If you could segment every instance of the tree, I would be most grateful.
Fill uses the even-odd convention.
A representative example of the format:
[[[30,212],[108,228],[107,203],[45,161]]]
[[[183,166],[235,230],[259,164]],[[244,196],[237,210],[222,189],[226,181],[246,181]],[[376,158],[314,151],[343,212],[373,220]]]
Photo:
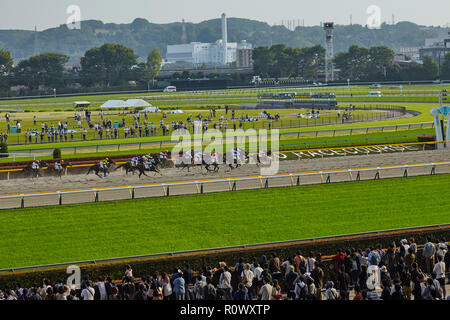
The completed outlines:
[[[41,85],[50,88],[58,88],[64,86],[64,65],[69,61],[69,57],[65,55],[57,53],[44,53],[39,55],[31,57],[29,59],[21,61],[14,70],[16,78],[20,83],[26,85],[32,89],[36,89]]]
[[[120,85],[131,79],[132,68],[137,65],[137,56],[133,50],[122,45],[107,43],[98,48],[93,48],[87,51],[81,59],[81,77],[83,84],[87,86],[98,85],[102,85],[106,87]]]
[[[0,90],[8,88],[8,84],[7,77],[12,69],[13,67],[13,60],[10,54],[10,52],[6,51],[0,50]]]
[[[428,56],[425,56],[423,60],[424,78],[423,80],[434,80],[438,78],[439,74],[439,67],[437,62],[432,58]]]
[[[162,57],[160,52],[156,49],[154,49],[149,55],[147,59],[146,69],[146,73],[148,77],[147,81],[152,80],[153,85],[154,84],[154,80],[158,75],[161,69],[162,61]]]
[[[370,64],[368,69],[369,75],[368,73],[369,78],[374,79],[378,78],[379,79],[386,79],[388,76],[388,72],[392,67],[395,55],[394,51],[389,48],[385,46],[377,46],[369,48]]]
[[[447,53],[444,58],[444,61],[441,68],[441,79],[446,80],[450,80],[450,53]]]
[[[12,70],[13,66],[13,60],[10,54],[10,52],[6,51],[0,50],[0,76],[6,75],[7,74]]]
[[[261,46],[263,47],[258,47],[253,50],[252,55],[254,63],[254,72],[255,74],[260,76],[261,77],[269,77],[271,67],[273,63],[273,59],[269,47],[265,46]]]

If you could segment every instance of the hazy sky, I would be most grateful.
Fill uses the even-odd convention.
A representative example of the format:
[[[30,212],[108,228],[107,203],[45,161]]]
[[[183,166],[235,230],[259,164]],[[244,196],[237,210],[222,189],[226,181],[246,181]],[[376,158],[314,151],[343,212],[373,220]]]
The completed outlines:
[[[72,0],[0,0],[0,29],[34,29],[35,25],[40,30],[65,24],[69,16],[66,12],[69,5],[78,5],[81,10],[81,20],[93,19],[117,23],[130,23],[136,18],[143,18],[155,23],[164,23],[185,20],[189,22],[198,22],[218,18],[223,11],[230,17],[248,18],[267,22],[270,24],[279,23],[283,20],[296,19],[304,20],[306,25],[318,25],[321,21],[330,20],[340,24],[348,24],[352,13],[354,23],[365,25],[368,17],[366,10],[371,5],[378,5],[381,10],[381,20],[391,23],[393,13],[397,22],[406,20],[425,25],[445,25],[450,22],[450,0],[294,0],[226,0],[222,1],[212,0]]]

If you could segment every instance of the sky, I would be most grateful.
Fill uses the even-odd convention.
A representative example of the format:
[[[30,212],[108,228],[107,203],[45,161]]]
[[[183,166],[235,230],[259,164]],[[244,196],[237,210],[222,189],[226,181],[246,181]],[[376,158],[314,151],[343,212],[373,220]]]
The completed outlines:
[[[0,29],[17,29],[34,30],[35,26],[39,31],[65,24],[72,14],[67,12],[68,6],[77,5],[80,10],[81,20],[100,20],[104,22],[123,23],[130,23],[136,18],[144,18],[153,23],[166,23],[180,21],[184,19],[188,22],[198,22],[218,18],[224,12],[230,17],[245,18],[267,22],[271,25],[280,23],[287,20],[299,20],[307,26],[318,25],[323,21],[332,21],[338,24],[350,24],[350,15],[352,15],[352,23],[366,25],[369,17],[373,17],[373,13],[367,14],[368,6],[374,5],[379,7],[382,22],[392,23],[392,14],[395,22],[409,21],[428,26],[443,26],[450,23],[450,1],[446,0],[303,0],[230,0],[223,1],[213,0],[128,0],[124,1],[112,0],[0,0]]]

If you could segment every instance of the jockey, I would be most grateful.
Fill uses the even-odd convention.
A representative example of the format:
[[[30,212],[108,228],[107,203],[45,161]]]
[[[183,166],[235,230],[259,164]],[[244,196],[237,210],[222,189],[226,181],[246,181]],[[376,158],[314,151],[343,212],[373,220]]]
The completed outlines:
[[[194,158],[194,162],[196,163],[200,163],[202,162],[203,154],[202,152],[196,152]]]
[[[60,161],[62,162],[56,161],[54,165],[54,166],[57,171],[58,169],[58,171],[63,169],[62,166],[63,160]]]
[[[260,159],[263,158],[267,157],[267,150],[263,149],[265,150],[261,150],[259,151],[259,155]]]
[[[211,157],[211,162],[212,164],[216,164],[218,161],[218,156],[217,152],[216,152],[212,154]]]
[[[109,161],[109,158],[108,157],[104,159],[105,160],[100,161],[99,165],[101,169],[105,169],[105,168]]]
[[[233,147],[233,159],[235,160],[237,159],[239,154],[238,149],[236,146],[234,149]]]
[[[168,152],[166,151],[161,151],[160,154],[160,159],[163,160],[167,160],[168,156]]]
[[[32,169],[39,169],[40,165],[40,161],[38,160],[34,160],[32,163]]]
[[[138,163],[139,160],[137,156],[136,156],[132,158],[131,161],[131,165],[134,167],[136,167]]]

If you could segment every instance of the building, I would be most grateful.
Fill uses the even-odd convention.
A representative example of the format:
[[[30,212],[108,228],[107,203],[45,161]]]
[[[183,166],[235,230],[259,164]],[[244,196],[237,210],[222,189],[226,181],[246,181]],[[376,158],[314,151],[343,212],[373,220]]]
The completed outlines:
[[[236,67],[239,68],[249,68],[253,67],[252,53],[252,49],[242,47],[237,49],[236,54]]]
[[[168,63],[185,62],[193,64],[195,66],[208,65],[219,66],[228,65],[237,61],[238,57],[238,50],[251,50],[253,46],[244,40],[239,43],[233,42],[228,42],[227,31],[227,19],[225,13],[222,16],[222,39],[217,40],[215,43],[207,43],[193,42],[186,44],[168,45],[167,50],[166,59]],[[250,65],[251,55],[248,51],[240,53],[243,60],[241,62],[247,65]]]
[[[448,36],[432,39],[425,39],[425,47],[419,49],[420,61],[426,56],[430,56],[436,61],[441,64],[444,60],[444,56],[448,53],[450,53],[450,31]]]

